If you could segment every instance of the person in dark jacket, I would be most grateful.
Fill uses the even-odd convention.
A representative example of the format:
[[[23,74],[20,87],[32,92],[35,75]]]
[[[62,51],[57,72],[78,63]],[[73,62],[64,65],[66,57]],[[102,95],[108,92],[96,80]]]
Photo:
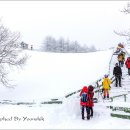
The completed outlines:
[[[122,72],[121,67],[117,64],[119,63],[116,63],[114,68],[113,71],[113,75],[115,76],[116,82],[116,88],[118,85],[118,83],[120,88],[121,86],[121,82]]]
[[[84,109],[86,109],[87,115],[87,120],[91,119],[90,118],[90,114],[89,103],[88,94],[88,90],[87,86],[84,86],[80,93],[80,97],[81,97],[80,101],[81,109],[82,113],[81,111],[83,121],[85,119],[84,114]]]
[[[90,86],[89,84],[88,89],[89,102],[90,116],[91,117],[93,117],[93,108],[94,105],[93,100],[94,94],[93,90],[94,88],[91,84]]]

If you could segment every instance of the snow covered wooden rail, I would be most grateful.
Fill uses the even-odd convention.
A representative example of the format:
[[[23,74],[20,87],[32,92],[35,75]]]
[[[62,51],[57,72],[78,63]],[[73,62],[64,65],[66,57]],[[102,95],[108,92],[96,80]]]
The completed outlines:
[[[113,110],[111,111],[118,111],[116,110],[120,111],[123,111],[127,113],[130,113],[130,108],[126,107],[114,106],[106,106],[111,109]]]
[[[112,113],[110,114],[113,118],[114,117],[125,119],[130,119],[130,115],[127,114],[128,112],[130,114],[130,108],[126,107],[114,106],[106,106],[111,109],[112,109]],[[122,111],[122,113],[119,112],[118,114],[118,111]]]
[[[124,102],[126,102],[126,95],[128,94],[119,94],[121,95],[117,95],[109,98],[111,99],[111,102],[113,102],[113,99],[123,96],[124,98]]]
[[[66,95],[65,98],[67,98],[75,94],[79,93],[82,89],[80,89],[78,90]]]
[[[34,105],[37,104],[33,101],[34,102],[19,102],[8,100],[2,100],[1,102],[0,100],[0,104],[9,105],[28,105],[26,106],[30,105]]]
[[[43,101],[45,102],[41,102],[41,104],[62,104],[64,102],[60,101]]]
[[[34,102],[17,102],[16,105],[33,105],[37,103]]]
[[[102,85],[101,80],[102,82],[103,77],[93,83],[95,84],[94,87],[94,92],[96,93],[101,91],[101,87]],[[65,98],[67,98],[75,94],[79,93],[82,89],[80,89],[78,90],[73,92],[66,95]],[[113,75],[110,79],[112,80],[112,84],[115,80],[114,76]]]
[[[101,82],[103,78],[99,80],[96,82],[96,84],[97,88],[96,86],[94,91],[95,93],[103,91],[102,90],[101,86],[102,88],[102,82]],[[112,80],[112,84],[115,80],[115,77],[113,75],[110,79]]]
[[[40,103],[42,104],[62,104],[63,102],[61,100],[57,99],[51,99],[51,101],[44,101]]]
[[[126,119],[129,119],[130,121],[130,115],[126,115],[120,114],[111,113],[111,116],[114,117]]]

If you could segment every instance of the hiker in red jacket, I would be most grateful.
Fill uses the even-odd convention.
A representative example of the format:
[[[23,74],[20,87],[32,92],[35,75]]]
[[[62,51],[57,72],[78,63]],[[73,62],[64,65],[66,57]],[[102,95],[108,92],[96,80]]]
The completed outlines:
[[[94,103],[93,102],[94,92],[93,91],[94,87],[91,85],[89,85],[88,88],[89,102],[90,116],[91,117],[93,117],[93,109]]]
[[[125,63],[126,67],[127,69],[128,67],[128,73],[130,76],[130,57],[128,57]]]
[[[91,119],[90,118],[90,114],[89,105],[89,101],[88,90],[87,86],[84,86],[80,93],[80,97],[81,97],[80,101],[81,109],[82,119],[84,120],[85,119],[84,114],[84,109],[86,109],[87,116],[87,120]]]

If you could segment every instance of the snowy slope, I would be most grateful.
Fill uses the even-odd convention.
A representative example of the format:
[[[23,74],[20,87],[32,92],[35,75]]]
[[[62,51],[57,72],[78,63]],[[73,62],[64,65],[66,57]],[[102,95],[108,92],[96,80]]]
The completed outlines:
[[[0,120],[0,129],[46,129],[130,129],[130,121],[125,119],[116,118],[110,117],[111,110],[106,107],[111,105],[115,106],[119,106],[130,107],[130,95],[128,94],[126,103],[124,102],[123,97],[115,99],[113,102],[103,101],[101,95],[99,95],[99,102],[95,103],[94,110],[94,116],[90,121],[85,120],[81,120],[81,114],[79,102],[79,95],[78,93],[63,100],[63,104],[59,104],[47,105],[49,104],[44,105],[39,103],[45,98],[49,98],[48,94],[51,93],[51,97],[65,96],[65,94],[82,88],[83,86],[95,81],[100,78],[106,73],[108,73],[109,65],[108,65],[112,55],[113,50],[84,54],[55,54],[51,53],[31,52],[27,52],[31,56],[26,66],[23,71],[13,73],[14,79],[17,79],[18,85],[14,90],[9,90],[2,88],[0,94],[2,99],[7,99],[21,101],[21,100],[26,101],[29,99],[33,100],[37,104],[31,105],[7,105],[1,104],[0,109],[1,113]],[[122,80],[123,88],[115,88],[113,83],[110,93],[111,96],[117,94],[128,92],[129,88],[129,76],[126,76],[127,69],[126,71],[125,65],[122,69],[123,71],[123,82]],[[112,69],[118,57],[114,56],[111,62],[111,67],[110,71],[112,76]],[[39,120],[35,121],[32,119],[39,118]],[[45,82],[48,86],[44,88]],[[56,84],[51,86],[55,87],[49,87],[53,83]],[[47,66],[44,69],[43,66]],[[61,80],[57,80],[58,77]],[[5,118],[9,120],[5,121]],[[67,77],[67,81],[65,80]],[[51,84],[50,82],[52,80]],[[23,119],[26,118],[26,120]]]
[[[89,53],[62,53],[64,54],[58,53],[49,53],[30,51],[26,51],[26,52],[30,57],[26,65],[23,69],[24,70],[11,70],[13,71],[10,75],[10,79],[13,80],[16,85],[15,89],[9,89],[2,87],[0,93],[0,98],[3,99],[9,99],[14,100],[18,99],[20,100],[25,99],[32,100],[37,99],[62,97],[69,93],[82,88],[85,85],[91,84],[91,82],[93,82],[101,77],[103,77],[105,73],[108,73],[108,66],[113,50],[108,50],[104,51]]]

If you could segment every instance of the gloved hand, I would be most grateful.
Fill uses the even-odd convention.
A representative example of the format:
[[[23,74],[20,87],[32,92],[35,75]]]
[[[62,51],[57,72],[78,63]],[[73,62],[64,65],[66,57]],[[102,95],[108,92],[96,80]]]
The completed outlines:
[[[102,88],[102,94],[104,92],[104,88]]]

